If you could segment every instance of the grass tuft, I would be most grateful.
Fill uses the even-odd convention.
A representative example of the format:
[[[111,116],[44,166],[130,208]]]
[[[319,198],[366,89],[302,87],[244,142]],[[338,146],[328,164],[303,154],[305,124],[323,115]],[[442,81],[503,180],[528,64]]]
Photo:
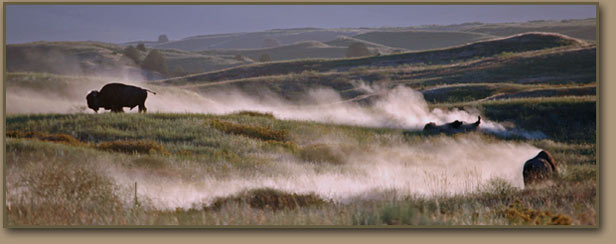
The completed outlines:
[[[41,132],[27,132],[15,130],[6,130],[6,137],[16,138],[20,138],[37,139],[37,140],[61,143],[74,146],[83,146],[87,144],[85,144],[73,137],[67,134],[59,133],[53,134]]]
[[[220,198],[214,201],[210,208],[215,209],[219,209],[231,203],[244,203],[249,205],[250,207],[260,209],[280,210],[287,209],[294,209],[303,207],[318,206],[324,205],[328,202],[313,194],[300,194],[292,193],[292,194],[269,188],[265,188],[261,189],[257,189],[244,192],[234,197]]]
[[[214,119],[209,122],[209,124],[211,127],[222,131],[226,133],[230,133],[235,135],[239,135],[261,140],[266,141],[270,141],[268,140],[283,142],[288,141],[288,135],[287,131],[281,130],[275,130],[265,127],[256,126],[244,125]]]
[[[117,188],[110,179],[85,164],[80,163],[63,163],[55,161],[51,162],[37,162],[30,165],[34,169],[44,167],[44,170],[32,170],[22,173],[19,182],[25,188],[22,196],[11,200],[11,205],[6,208],[8,221],[12,225],[49,225],[118,224],[116,216],[122,216],[124,212],[122,202],[117,194]]]
[[[281,148],[285,150],[287,150],[293,153],[297,153],[300,150],[298,145],[294,142],[290,141],[286,141],[284,142],[272,140],[268,140],[264,146],[265,150],[269,150]]]
[[[128,153],[138,153],[143,154],[158,153],[168,155],[169,151],[163,146],[153,141],[145,140],[120,140],[116,141],[106,142],[100,143],[97,147],[97,149],[107,151],[119,152]]]
[[[241,111],[237,113],[239,115],[255,117],[263,117],[273,119],[275,119],[275,117],[272,112],[267,113],[254,111]]]

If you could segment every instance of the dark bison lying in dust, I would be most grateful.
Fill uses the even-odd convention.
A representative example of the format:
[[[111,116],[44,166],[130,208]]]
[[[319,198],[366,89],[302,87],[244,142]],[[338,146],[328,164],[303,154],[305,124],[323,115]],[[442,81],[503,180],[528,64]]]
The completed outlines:
[[[472,123],[467,123],[456,120],[453,122],[441,125],[437,125],[433,122],[428,123],[425,125],[423,130],[427,132],[436,132],[455,133],[473,131],[479,128],[479,125],[481,121],[481,117],[479,116],[478,115],[478,119],[476,122]]]
[[[157,93],[152,91],[138,87],[119,83],[109,83],[102,87],[100,91],[91,91],[86,98],[88,106],[96,112],[98,112],[99,108],[103,108],[112,112],[123,112],[123,107],[128,107],[132,110],[134,107],[139,106],[139,112],[146,112],[145,101],[147,97],[147,92]]]
[[[549,179],[557,175],[557,166],[551,155],[546,151],[541,151],[539,154],[525,163],[523,169],[523,176],[525,185],[536,183]]]

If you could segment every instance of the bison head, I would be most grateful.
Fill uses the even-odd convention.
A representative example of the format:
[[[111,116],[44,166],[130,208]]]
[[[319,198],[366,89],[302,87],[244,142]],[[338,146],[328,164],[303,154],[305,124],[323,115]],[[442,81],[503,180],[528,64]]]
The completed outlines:
[[[88,107],[96,112],[98,112],[99,106],[100,108],[98,96],[99,92],[97,91],[91,91],[86,97]]]

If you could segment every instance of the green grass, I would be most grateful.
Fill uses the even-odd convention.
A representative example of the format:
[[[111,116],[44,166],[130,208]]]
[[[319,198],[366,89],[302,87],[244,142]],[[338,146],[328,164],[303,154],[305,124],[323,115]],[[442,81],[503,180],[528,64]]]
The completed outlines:
[[[571,142],[595,143],[596,139],[596,97],[574,97],[572,98],[564,97],[562,98],[537,98],[517,99],[485,102],[481,104],[483,112],[487,117],[500,122],[508,121],[513,122],[516,126],[531,131],[541,131],[553,140]]]
[[[406,143],[411,147],[416,143],[439,138],[420,134],[403,136],[403,130],[368,128],[307,122],[278,120],[265,114],[245,112],[219,116],[195,114],[129,114],[7,115],[7,129],[15,131],[38,131],[42,133],[63,133],[72,135],[83,143],[102,143],[120,140],[151,140],[168,149],[171,154],[126,154],[27,138],[7,138],[8,203],[7,214],[9,226],[85,224],[120,225],[128,224],[149,225],[249,225],[260,224],[273,225],[469,225],[476,224],[501,225],[569,223],[579,225],[595,224],[596,180],[594,141],[579,142],[569,137],[561,141],[545,140],[528,142],[550,151],[559,165],[559,177],[550,188],[529,188],[522,190],[497,182],[478,193],[430,198],[417,197],[397,198],[393,193],[379,192],[374,200],[355,199],[347,203],[330,202],[310,194],[300,194],[269,189],[248,191],[217,200],[220,204],[213,208],[196,205],[192,208],[169,210],[148,207],[149,199],[138,192],[135,199],[133,183],[123,184],[109,177],[105,170],[137,172],[162,179],[190,180],[206,172],[222,179],[235,175],[276,174],[280,167],[276,157],[294,157],[311,165],[316,170],[335,170],[346,160],[343,156],[377,145],[385,146]],[[287,141],[283,142],[224,131],[208,126],[206,122],[215,120],[224,121],[249,128],[268,128],[274,131],[288,131]],[[340,138],[355,143],[326,146],[313,142],[324,137]],[[514,109],[503,102],[484,103],[488,109]],[[19,189],[33,190],[31,195],[16,195],[11,192]],[[535,221],[525,221],[531,213],[548,217]],[[536,102],[532,100],[516,105],[531,110]],[[483,140],[497,142],[502,139],[491,136],[482,136]],[[573,100],[568,104],[586,106],[586,101]],[[559,106],[537,105],[541,108],[558,110],[564,101]]]

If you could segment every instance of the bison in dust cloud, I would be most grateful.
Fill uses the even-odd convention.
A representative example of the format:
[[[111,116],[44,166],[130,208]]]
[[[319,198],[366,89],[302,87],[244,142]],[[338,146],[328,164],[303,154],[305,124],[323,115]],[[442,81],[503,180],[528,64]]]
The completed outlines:
[[[433,122],[428,123],[425,125],[423,130],[427,132],[434,132],[455,133],[473,131],[479,128],[479,125],[481,121],[481,117],[479,116],[478,115],[478,119],[476,122],[472,123],[467,123],[456,120],[453,122],[441,125],[437,125]]]
[[[557,166],[552,156],[546,151],[541,151],[538,155],[533,158],[529,160],[524,164],[523,171],[524,184],[526,185],[534,183],[538,183],[545,180],[549,179],[557,175]]]
[[[88,107],[98,113],[99,108],[103,108],[112,112],[123,112],[123,107],[128,107],[132,110],[134,107],[139,106],[139,112],[146,112],[145,101],[147,97],[147,92],[156,93],[152,91],[138,87],[119,83],[110,83],[102,87],[100,91],[91,91],[86,98]]]

